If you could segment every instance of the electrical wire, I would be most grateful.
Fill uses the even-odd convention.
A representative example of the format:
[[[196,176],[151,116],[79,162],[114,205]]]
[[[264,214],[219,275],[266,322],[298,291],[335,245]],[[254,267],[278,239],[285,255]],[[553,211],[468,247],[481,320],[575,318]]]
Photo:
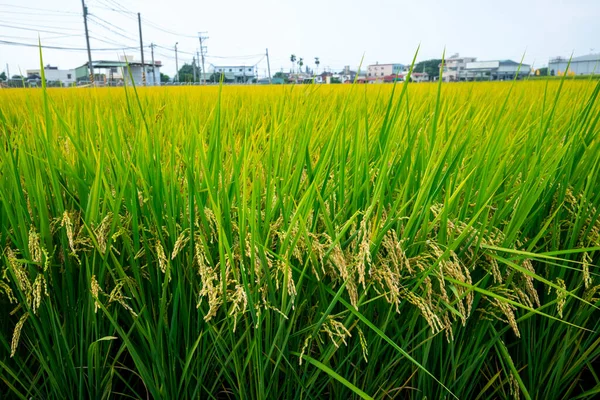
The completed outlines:
[[[81,13],[78,12],[66,11],[57,10],[45,9],[30,7],[15,5],[3,3],[0,3],[0,7],[9,7],[22,9],[39,11],[55,13],[64,14],[68,14],[77,15],[81,16]]]
[[[0,40],[0,44],[10,45],[14,46],[31,47],[39,47],[47,49],[63,50],[68,51],[87,51],[87,48],[79,48],[69,47],[53,46],[41,45],[16,42]],[[137,49],[134,47],[123,47],[119,48],[95,48],[89,49],[92,51],[111,51],[128,50]]]
[[[0,22],[0,27],[4,27],[14,29],[30,31],[57,34],[69,34],[65,32],[53,31],[38,29],[22,27],[15,26],[2,24]]]
[[[94,23],[94,24],[103,28],[111,32],[116,35],[126,39],[130,41],[134,41],[135,43],[135,39],[134,38],[133,40],[131,35],[128,36],[124,34],[118,32],[108,27],[102,23],[93,19],[90,18],[90,21]]]
[[[94,14],[88,13],[88,16],[92,17],[93,19],[98,20],[103,24],[105,24],[115,29],[120,31],[125,34],[129,35],[131,34],[122,28],[113,24],[110,22]],[[105,29],[109,29],[110,31],[110,27]]]

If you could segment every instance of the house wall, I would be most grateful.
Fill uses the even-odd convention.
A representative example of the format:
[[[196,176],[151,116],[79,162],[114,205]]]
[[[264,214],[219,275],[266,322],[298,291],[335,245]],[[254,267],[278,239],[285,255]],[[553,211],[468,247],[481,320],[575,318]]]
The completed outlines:
[[[581,75],[600,74],[600,55],[598,60],[572,61],[569,67],[569,70],[574,72],[577,75]],[[553,70],[556,76],[560,73],[564,73],[567,69],[568,64],[568,60],[563,60],[556,62],[550,62],[548,68],[549,72]]]
[[[65,85],[70,85],[76,81],[76,71],[73,69],[68,70],[54,69],[44,68],[44,72],[46,81],[61,82]],[[32,70],[27,70],[27,75],[34,74],[41,76],[40,69],[36,69]]]
[[[393,69],[394,64],[378,64],[374,65],[370,65],[368,66],[367,75],[369,77],[382,77],[386,76],[391,75],[393,74],[394,68]]]

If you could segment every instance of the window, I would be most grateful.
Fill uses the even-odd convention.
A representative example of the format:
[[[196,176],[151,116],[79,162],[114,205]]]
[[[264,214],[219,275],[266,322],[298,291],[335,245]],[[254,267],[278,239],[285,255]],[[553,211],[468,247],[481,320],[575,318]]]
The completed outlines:
[[[248,72],[252,72],[252,69],[250,68],[248,68]]]
[[[370,72],[368,75],[369,77],[373,75],[371,74]]]
[[[240,67],[239,72],[242,72],[244,70],[241,68]]]
[[[222,72],[222,68],[218,68],[218,72]]]
[[[230,67],[229,72],[232,72],[232,68],[231,69]]]
[[[67,74],[67,79],[72,79],[72,74]]]
[[[385,73],[381,72],[381,76],[384,76],[384,74]]]

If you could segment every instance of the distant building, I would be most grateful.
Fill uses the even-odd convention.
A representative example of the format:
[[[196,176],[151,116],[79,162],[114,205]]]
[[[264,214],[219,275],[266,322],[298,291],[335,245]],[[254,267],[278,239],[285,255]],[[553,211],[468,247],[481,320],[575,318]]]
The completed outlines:
[[[381,78],[387,76],[396,75],[400,73],[404,70],[405,66],[402,64],[397,63],[383,64],[376,63],[368,66],[367,71],[367,78],[376,78],[374,77]]]
[[[44,68],[44,72],[45,78],[48,83],[56,83],[62,86],[67,86],[71,85],[76,82],[76,74],[74,69],[62,70],[54,66],[46,65]],[[30,70],[26,70],[27,78],[41,78],[41,69],[32,69]]]
[[[576,75],[583,75],[600,74],[600,54],[592,54],[584,56],[573,57],[569,66],[569,58],[557,57],[550,59],[548,67],[549,74],[558,76],[567,73],[570,73]],[[567,65],[568,67],[569,71],[567,72]]]
[[[285,83],[283,78],[279,78],[277,77],[270,80],[268,79],[270,78],[262,78],[257,80],[257,84],[264,85],[272,84],[274,85],[283,84]]]
[[[467,63],[471,63],[476,61],[476,57],[460,57],[458,53],[449,58],[444,61],[444,67],[442,80],[446,82],[455,82],[465,78],[465,74]]]
[[[250,82],[257,77],[257,71],[255,66],[247,66],[243,65],[241,66],[213,66],[213,72],[218,75],[223,73],[225,81],[236,83],[243,83]]]
[[[152,86],[160,86],[160,69],[162,65],[160,61],[156,61],[154,65],[151,63],[144,63],[124,60],[116,61],[99,60],[92,62],[94,72],[97,84],[117,85],[130,82],[133,77],[133,83],[137,86],[143,86],[143,72],[145,72],[146,78],[146,84]],[[89,74],[88,63],[86,63],[75,69],[76,78],[78,82],[89,82]]]
[[[408,67],[405,67],[405,69],[399,73],[392,75],[381,76],[373,77],[366,77],[366,80],[360,79],[357,80],[358,83],[368,83],[372,84],[379,83],[386,83],[401,82],[405,81],[409,73]],[[429,81],[429,74],[426,72],[421,73],[413,71],[410,75],[410,82],[416,83]]]
[[[513,80],[517,75],[517,79],[521,79],[530,75],[531,71],[530,65],[520,63],[510,60],[495,60],[491,61],[480,61],[468,62],[464,71],[464,80]]]

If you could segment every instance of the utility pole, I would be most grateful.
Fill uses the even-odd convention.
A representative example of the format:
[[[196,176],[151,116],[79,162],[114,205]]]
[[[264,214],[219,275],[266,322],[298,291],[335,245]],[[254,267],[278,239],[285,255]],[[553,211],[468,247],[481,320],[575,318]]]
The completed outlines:
[[[152,63],[153,79],[153,85],[156,86],[157,84],[156,73],[154,55],[154,50],[155,44],[153,43],[152,42],[150,46],[151,50]]]
[[[7,74],[7,80],[11,79],[10,73],[9,70],[9,65],[7,62],[6,66]]]
[[[192,67],[193,71],[193,78],[194,84],[196,81],[196,59],[197,58],[193,57]]]
[[[266,50],[266,55],[268,70],[268,74],[269,82],[271,85],[272,81],[271,76],[270,64],[268,48]]]
[[[177,52],[177,48],[178,42],[176,42],[175,45],[175,52],[176,70],[176,82],[179,82],[179,72],[178,63]]]
[[[88,57],[88,64],[90,81],[93,86],[94,82],[94,73],[91,54],[89,36],[87,21],[87,14],[88,16],[87,8],[85,5],[85,0],[82,0],[82,4],[84,24],[86,40]]]
[[[202,72],[200,68],[200,57],[199,52],[197,49],[196,55],[196,59],[198,62],[198,80],[201,81],[201,74]]]
[[[141,16],[140,12],[139,14],[138,12],[138,23],[139,27],[140,45],[141,54],[142,70],[142,81],[144,86],[146,86],[146,69],[144,57],[144,51],[142,35]]]
[[[203,41],[209,39],[209,37],[207,36],[202,36],[202,34],[208,33],[206,32],[200,32],[198,33],[199,37],[200,47],[200,51],[202,63],[202,68],[203,84],[206,85],[205,61],[204,53],[205,49],[203,45]]]

